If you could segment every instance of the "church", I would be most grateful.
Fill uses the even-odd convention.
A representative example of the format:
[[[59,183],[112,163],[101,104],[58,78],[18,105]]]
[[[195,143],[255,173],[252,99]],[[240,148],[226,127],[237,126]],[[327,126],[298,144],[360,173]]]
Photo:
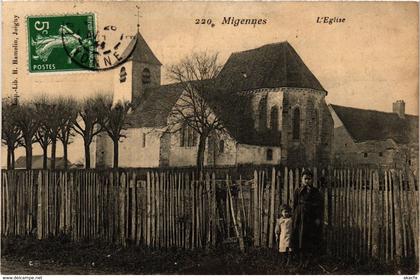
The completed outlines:
[[[221,119],[224,125],[223,133],[207,137],[205,141],[204,166],[234,166],[251,164],[258,165],[269,165],[284,164],[291,167],[302,166],[325,165],[329,163],[333,130],[333,123],[325,98],[327,92],[312,72],[308,68],[290,43],[286,41],[264,45],[254,49],[232,53],[217,76],[211,81],[217,89],[217,96],[210,91],[204,95],[211,112]],[[185,90],[179,83],[161,85],[161,64],[141,34],[137,32],[137,43],[129,59],[114,70],[114,101],[125,100],[135,105],[128,117],[129,127],[124,133],[126,137],[120,139],[119,150],[119,167],[182,167],[195,166],[198,151],[197,136],[194,130],[187,126],[174,132],[167,128],[172,112],[171,108],[178,103]],[[112,140],[104,134],[96,138],[96,167],[111,167],[113,160]],[[238,100],[234,104],[227,100]]]

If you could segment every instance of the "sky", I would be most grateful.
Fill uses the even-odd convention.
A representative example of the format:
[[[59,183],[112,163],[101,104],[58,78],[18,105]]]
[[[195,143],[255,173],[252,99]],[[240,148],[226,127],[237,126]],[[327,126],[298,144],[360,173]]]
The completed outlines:
[[[135,34],[137,22],[137,4],[140,8],[140,32],[162,64],[162,83],[169,83],[165,73],[167,66],[176,63],[193,52],[218,52],[221,64],[225,62],[231,53],[254,48],[271,43],[288,41],[328,92],[327,102],[347,106],[385,111],[392,111],[392,103],[396,100],[406,100],[406,113],[418,115],[418,4],[412,2],[235,2],[110,2],[75,1],[71,2],[3,2],[2,87],[2,97],[10,95],[13,77],[11,73],[13,50],[12,46],[13,18],[19,16],[18,38],[18,90],[22,100],[41,94],[52,96],[71,96],[80,98],[100,92],[113,92],[113,71],[34,74],[28,72],[28,52],[26,24],[26,16],[49,15],[61,15],[90,12],[95,13],[98,26],[115,25],[128,34]],[[263,25],[222,25],[223,17],[266,19],[267,23]],[[346,18],[343,23],[327,24],[317,23],[318,17],[328,17]],[[194,24],[196,19],[212,19],[214,26]],[[79,161],[82,154],[73,152],[70,161]],[[70,149],[74,149],[81,144],[77,139]],[[33,154],[40,154],[40,149],[36,148]],[[2,149],[2,163],[5,157],[4,149]]]

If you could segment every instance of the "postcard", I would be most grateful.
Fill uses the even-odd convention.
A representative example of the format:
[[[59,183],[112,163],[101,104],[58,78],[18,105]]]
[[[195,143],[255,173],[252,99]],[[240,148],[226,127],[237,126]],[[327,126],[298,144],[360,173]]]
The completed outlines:
[[[18,275],[79,274],[179,274],[188,275],[369,274],[418,275],[419,246],[418,242],[419,94],[418,2],[235,2],[188,1],[176,2],[146,1],[4,1],[2,5],[2,99],[1,194],[2,274]]]

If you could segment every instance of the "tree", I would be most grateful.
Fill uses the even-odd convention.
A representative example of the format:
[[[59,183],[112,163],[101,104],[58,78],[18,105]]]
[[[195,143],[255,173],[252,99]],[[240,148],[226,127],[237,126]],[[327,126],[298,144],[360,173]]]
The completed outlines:
[[[175,82],[179,82],[184,92],[180,98],[172,109],[168,124],[169,128],[173,133],[179,131],[186,126],[192,128],[198,135],[197,167],[201,170],[204,165],[204,157],[206,140],[212,133],[219,133],[224,131],[224,125],[218,115],[212,110],[208,101],[210,95],[217,94],[217,90],[215,78],[220,71],[221,66],[218,62],[218,54],[211,55],[206,53],[196,53],[183,59],[179,63],[169,67],[169,78]]]
[[[49,113],[47,117],[48,126],[49,130],[49,136],[51,140],[51,164],[50,168],[55,170],[56,164],[56,150],[58,137],[60,130],[61,117],[62,113],[59,102],[58,100],[51,100],[51,102],[48,107],[49,107]]]
[[[32,169],[32,145],[35,140],[35,134],[37,133],[39,126],[39,121],[37,117],[36,110],[34,105],[28,102],[16,105],[16,125],[20,130],[22,134],[20,144],[25,148],[26,160],[26,169]]]
[[[101,111],[102,116],[100,119],[101,125],[103,129],[113,141],[113,150],[114,154],[113,165],[114,168],[118,168],[119,148],[119,139],[127,137],[122,132],[129,127],[129,123],[127,117],[128,113],[131,108],[131,104],[128,102],[120,102],[113,104],[111,98],[103,98],[100,113]]]
[[[77,105],[77,117],[74,119],[72,119],[73,124],[73,128],[76,133],[82,136],[84,144],[85,158],[85,168],[88,169],[90,168],[90,145],[93,141],[94,137],[103,131],[100,123],[100,119],[102,115],[100,112],[101,108],[102,100],[101,102],[102,97],[99,95],[91,98],[86,99],[82,102]]]
[[[35,105],[36,111],[36,117],[39,123],[38,129],[35,135],[35,140],[41,147],[43,151],[43,169],[47,169],[48,155],[47,153],[49,144],[51,143],[50,132],[48,121],[49,109],[49,104],[48,100],[45,96],[41,96],[32,101]]]
[[[47,152],[48,146],[51,142],[51,140],[49,136],[49,130],[45,128],[43,123],[41,121],[41,124],[36,134],[35,135],[35,139],[41,147],[43,151],[43,169],[47,169],[48,168],[47,163],[48,157]]]
[[[77,118],[78,113],[77,111],[76,102],[70,98],[60,99],[58,104],[59,110],[60,108],[61,113],[59,121],[59,132],[57,136],[61,142],[63,146],[63,151],[64,169],[68,169],[68,146],[71,142],[71,139],[74,135],[73,130],[74,124]]]
[[[21,131],[16,121],[17,119],[17,104],[9,99],[5,98],[2,101],[2,141],[7,147],[7,169],[14,169],[15,156],[14,153],[15,150],[19,145],[22,135]]]

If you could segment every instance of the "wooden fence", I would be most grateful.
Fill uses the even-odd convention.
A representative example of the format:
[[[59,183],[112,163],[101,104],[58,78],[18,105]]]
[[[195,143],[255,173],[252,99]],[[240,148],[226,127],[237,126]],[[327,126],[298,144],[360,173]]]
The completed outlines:
[[[3,171],[1,189],[1,235],[35,235],[40,239],[67,233],[74,241],[98,239],[123,245],[134,244],[161,248],[174,247],[188,249],[208,247],[224,242],[238,242],[241,247],[252,246],[275,248],[274,228],[280,205],[284,203],[292,204],[293,193],[300,183],[299,169],[290,170],[286,167],[283,171],[274,169],[256,170],[252,178],[216,177],[213,172],[197,175],[193,172],[128,170],[124,171],[73,170],[67,171]],[[323,233],[326,252],[342,258],[357,258],[364,259],[373,257],[386,261],[404,257],[418,257],[418,191],[417,180],[411,173],[398,170],[384,171],[361,169],[337,169],[319,172],[315,169],[314,183],[322,192],[325,204]]]

